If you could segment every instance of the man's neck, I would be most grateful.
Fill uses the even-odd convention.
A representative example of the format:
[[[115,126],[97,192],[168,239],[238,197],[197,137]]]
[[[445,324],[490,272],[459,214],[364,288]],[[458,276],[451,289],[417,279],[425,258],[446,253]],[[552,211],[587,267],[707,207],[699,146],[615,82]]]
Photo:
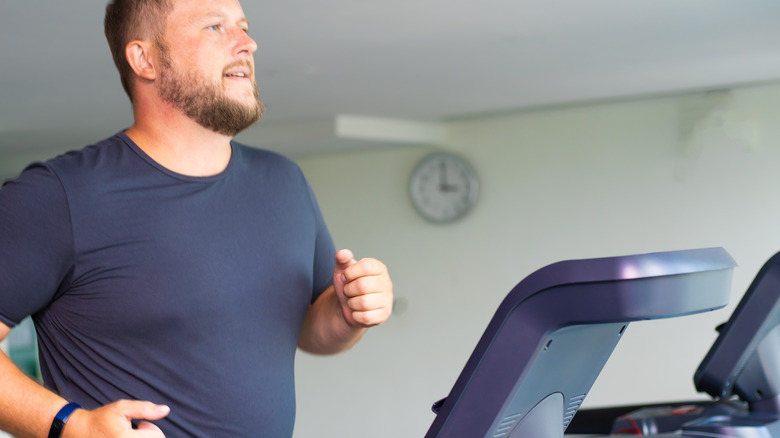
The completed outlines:
[[[125,132],[142,150],[160,165],[177,173],[190,176],[210,176],[222,172],[228,165],[231,155],[230,137],[215,132],[203,127],[185,116],[176,116],[160,118],[152,120],[143,118],[136,114],[136,123]]]

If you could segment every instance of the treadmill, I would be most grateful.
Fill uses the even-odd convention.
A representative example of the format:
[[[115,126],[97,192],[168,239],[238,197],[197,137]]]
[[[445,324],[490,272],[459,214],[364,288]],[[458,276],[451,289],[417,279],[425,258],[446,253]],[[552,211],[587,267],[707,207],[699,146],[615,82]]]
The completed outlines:
[[[723,308],[728,302],[735,262],[723,248],[698,249],[558,262],[535,271],[515,286],[501,303],[447,397],[434,404],[435,418],[425,438],[562,438],[598,375],[631,321],[676,317]]]
[[[567,432],[574,433],[607,433],[615,436],[632,432],[636,436],[666,437],[765,438],[780,437],[780,253],[776,253],[763,265],[727,322],[718,328],[718,337],[694,374],[694,384],[698,391],[706,393],[713,398],[709,401],[681,402],[670,404],[582,410]]]

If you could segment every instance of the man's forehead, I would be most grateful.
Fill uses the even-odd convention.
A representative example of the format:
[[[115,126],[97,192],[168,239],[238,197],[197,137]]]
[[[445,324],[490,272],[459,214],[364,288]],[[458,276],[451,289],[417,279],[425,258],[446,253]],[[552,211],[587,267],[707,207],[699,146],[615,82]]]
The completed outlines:
[[[248,21],[244,14],[240,3],[236,0],[170,0],[173,7],[172,13],[188,20],[193,20],[203,18],[230,18],[239,21]]]

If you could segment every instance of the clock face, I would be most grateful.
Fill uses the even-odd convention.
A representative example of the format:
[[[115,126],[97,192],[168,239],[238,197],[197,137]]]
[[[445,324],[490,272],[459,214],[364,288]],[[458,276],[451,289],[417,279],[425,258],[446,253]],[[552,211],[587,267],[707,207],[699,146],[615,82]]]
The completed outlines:
[[[456,155],[445,152],[436,152],[423,158],[413,171],[409,186],[411,199],[418,212],[425,218],[434,222],[449,222],[460,218],[468,212],[477,200],[478,190],[478,180],[474,171],[467,161]]]

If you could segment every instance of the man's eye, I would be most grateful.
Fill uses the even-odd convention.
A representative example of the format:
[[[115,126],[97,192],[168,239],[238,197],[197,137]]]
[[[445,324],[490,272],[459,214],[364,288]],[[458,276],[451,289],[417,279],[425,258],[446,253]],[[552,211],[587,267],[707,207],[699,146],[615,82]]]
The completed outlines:
[[[215,25],[208,26],[207,29],[209,30],[218,31],[220,29],[221,25],[219,24],[213,24]]]

